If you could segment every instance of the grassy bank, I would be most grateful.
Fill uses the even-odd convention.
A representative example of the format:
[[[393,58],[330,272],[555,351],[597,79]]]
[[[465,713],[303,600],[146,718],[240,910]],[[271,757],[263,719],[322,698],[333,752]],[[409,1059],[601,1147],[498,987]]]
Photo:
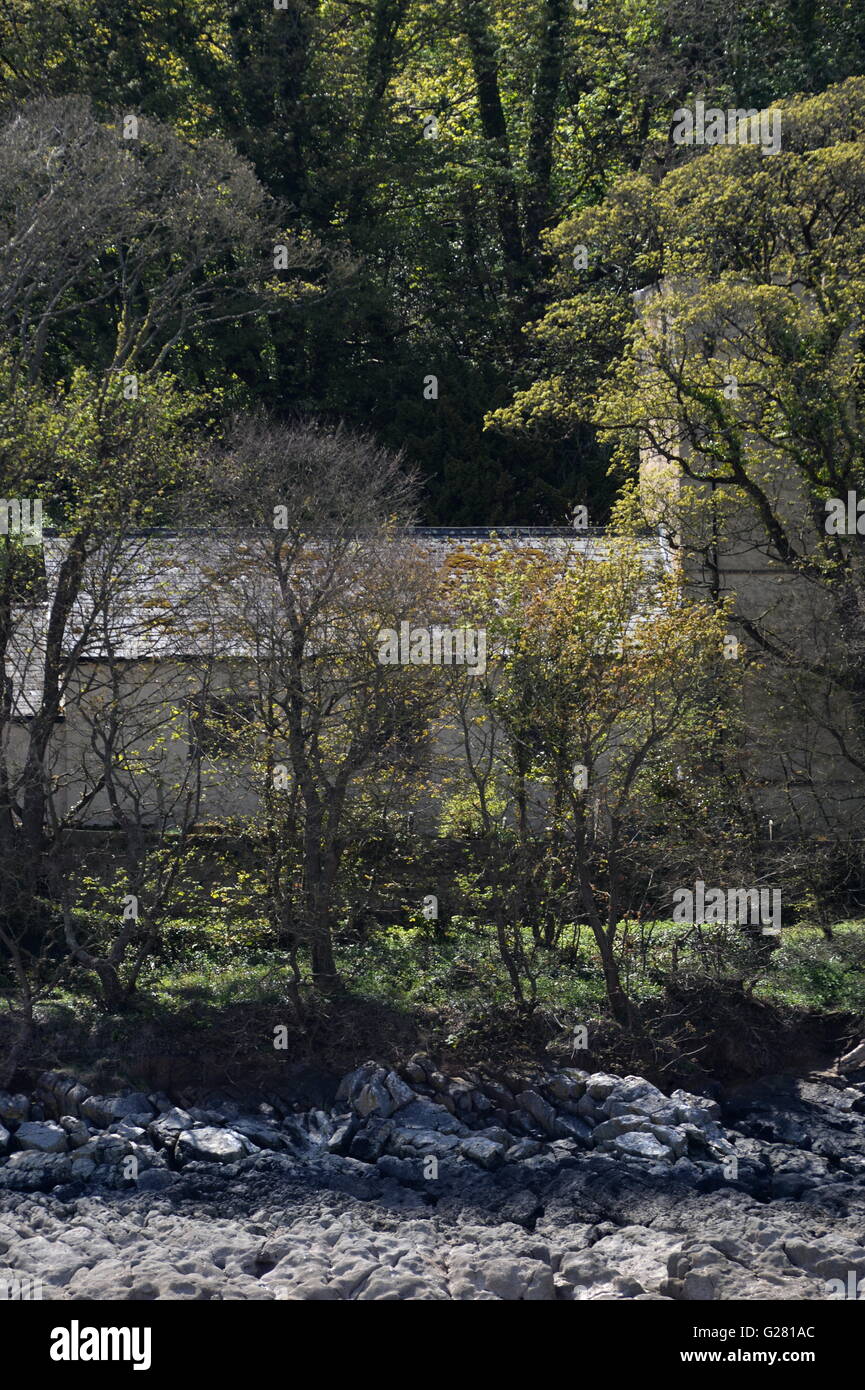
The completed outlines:
[[[566,927],[553,948],[542,945],[527,928],[521,939],[527,1003],[518,1005],[491,927],[454,917],[445,927],[425,921],[342,935],[338,958],[342,987],[330,995],[301,990],[303,1017],[297,1017],[286,960],[271,944],[265,922],[247,918],[241,925],[212,914],[173,921],[127,1012],[106,1016],[87,977],[73,978],[38,1004],[36,1035],[19,1060],[22,1073],[60,1065],[108,1083],[115,1078],[163,1087],[220,1085],[279,1087],[303,1066],[340,1071],[370,1055],[391,1056],[427,1049],[450,1069],[484,1060],[506,1065],[534,1061],[637,1070],[692,1084],[706,1077],[727,1083],[764,1070],[824,1065],[856,1032],[865,1008],[865,921],[844,922],[827,930],[803,924],[784,929],[779,940],[750,938],[739,928],[685,926],[669,922],[627,923],[619,940],[623,974],[644,1034],[636,1040],[612,1023],[606,1011],[601,969],[593,939],[585,927]],[[0,1030],[11,1037],[9,1006],[0,1002]]]

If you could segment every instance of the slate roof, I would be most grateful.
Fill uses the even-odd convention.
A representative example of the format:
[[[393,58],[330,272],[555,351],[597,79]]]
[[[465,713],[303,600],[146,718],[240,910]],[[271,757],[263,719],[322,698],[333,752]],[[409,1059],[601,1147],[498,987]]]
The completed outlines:
[[[129,534],[124,540],[121,558],[114,565],[124,597],[105,615],[93,599],[99,587],[99,559],[82,589],[64,640],[67,655],[78,651],[80,661],[99,660],[110,648],[116,658],[126,660],[191,658],[212,653],[224,657],[249,655],[248,645],[230,629],[223,577],[228,569],[251,585],[260,582],[244,574],[244,553],[251,553],[250,534],[199,529],[178,531],[157,529]],[[442,562],[457,548],[471,549],[493,542],[544,549],[560,556],[580,552],[601,557],[615,545],[616,537],[600,528],[534,527],[417,527],[400,533],[401,540],[413,541]],[[7,675],[13,681],[13,708],[16,718],[27,719],[38,709],[41,698],[48,604],[35,604],[16,612],[15,636],[7,660]],[[48,593],[54,592],[57,574],[67,550],[67,540],[47,530],[42,539]],[[647,560],[664,556],[656,537],[645,537]]]

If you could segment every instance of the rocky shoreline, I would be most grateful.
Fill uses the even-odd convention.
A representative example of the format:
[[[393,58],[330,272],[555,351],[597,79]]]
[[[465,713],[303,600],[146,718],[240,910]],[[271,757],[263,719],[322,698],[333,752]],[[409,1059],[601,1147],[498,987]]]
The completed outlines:
[[[344,1078],[324,1106],[304,1106],[276,1095],[250,1101],[219,1093],[193,1098],[131,1091],[99,1096],[71,1076],[45,1072],[30,1094],[0,1093],[0,1297],[25,1297],[34,1280],[43,1299],[492,1300],[606,1300],[829,1299],[865,1293],[865,1076],[766,1077],[723,1101],[678,1090],[667,1095],[644,1079],[569,1069],[518,1076],[486,1068],[467,1076],[446,1076],[421,1054],[398,1068],[368,1062]]]

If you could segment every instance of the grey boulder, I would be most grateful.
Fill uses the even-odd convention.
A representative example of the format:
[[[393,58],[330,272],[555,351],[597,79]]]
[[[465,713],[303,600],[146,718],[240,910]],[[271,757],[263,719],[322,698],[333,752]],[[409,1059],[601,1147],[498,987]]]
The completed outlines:
[[[553,1137],[557,1118],[555,1109],[547,1102],[535,1090],[529,1089],[520,1093],[516,1098],[519,1105],[539,1126],[547,1134]]]
[[[26,1151],[33,1151],[44,1154],[64,1153],[67,1148],[67,1136],[65,1130],[59,1125],[49,1122],[25,1122],[20,1125],[15,1136],[19,1148]]]
[[[865,1068],[865,1039],[858,1046],[845,1055],[841,1057],[837,1064],[837,1071],[843,1074],[852,1073]]]
[[[155,1144],[159,1147],[163,1145],[170,1147],[175,1143],[178,1135],[185,1130],[191,1130],[193,1125],[192,1117],[184,1110],[177,1108],[172,1108],[162,1114],[148,1126],[148,1133]]]
[[[460,1151],[463,1156],[478,1164],[485,1169],[492,1170],[502,1165],[505,1159],[505,1149],[503,1145],[482,1137],[475,1137],[463,1141],[460,1145]]]
[[[68,1136],[69,1142],[73,1148],[78,1148],[88,1143],[91,1137],[90,1131],[84,1121],[75,1116],[69,1115],[62,1115],[58,1122]]]
[[[672,1162],[674,1158],[673,1150],[651,1134],[637,1131],[632,1131],[606,1141],[603,1148],[619,1157],[644,1159],[656,1162]]]
[[[242,1136],[225,1129],[210,1126],[181,1131],[177,1141],[177,1152],[183,1162],[204,1161],[225,1164],[236,1163],[246,1156],[248,1151]]]

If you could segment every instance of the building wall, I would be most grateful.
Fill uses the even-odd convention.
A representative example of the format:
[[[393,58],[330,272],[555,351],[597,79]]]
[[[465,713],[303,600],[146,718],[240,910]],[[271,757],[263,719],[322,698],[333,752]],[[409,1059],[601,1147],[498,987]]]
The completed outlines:
[[[673,461],[644,446],[640,462],[641,490],[649,512],[659,523],[676,514],[683,519],[673,537],[682,565],[683,584],[691,592],[733,599],[732,631],[740,638],[742,659],[746,662],[745,711],[749,735],[741,756],[765,822],[773,820],[777,833],[800,831],[831,833],[865,830],[865,754],[851,704],[830,682],[810,672],[810,665],[831,667],[844,658],[831,603],[825,590],[774,557],[759,510],[736,489],[693,482]],[[749,453],[749,472],[765,491],[801,554],[814,551],[814,519],[800,478],[782,455],[767,455],[762,449]],[[668,331],[663,285],[637,294],[637,308],[650,334]],[[789,659],[777,660],[748,632],[749,622]],[[686,443],[678,438],[670,452],[700,472],[700,460],[690,458]],[[687,503],[696,496],[708,504],[699,520]],[[675,426],[665,427],[668,439]]]

